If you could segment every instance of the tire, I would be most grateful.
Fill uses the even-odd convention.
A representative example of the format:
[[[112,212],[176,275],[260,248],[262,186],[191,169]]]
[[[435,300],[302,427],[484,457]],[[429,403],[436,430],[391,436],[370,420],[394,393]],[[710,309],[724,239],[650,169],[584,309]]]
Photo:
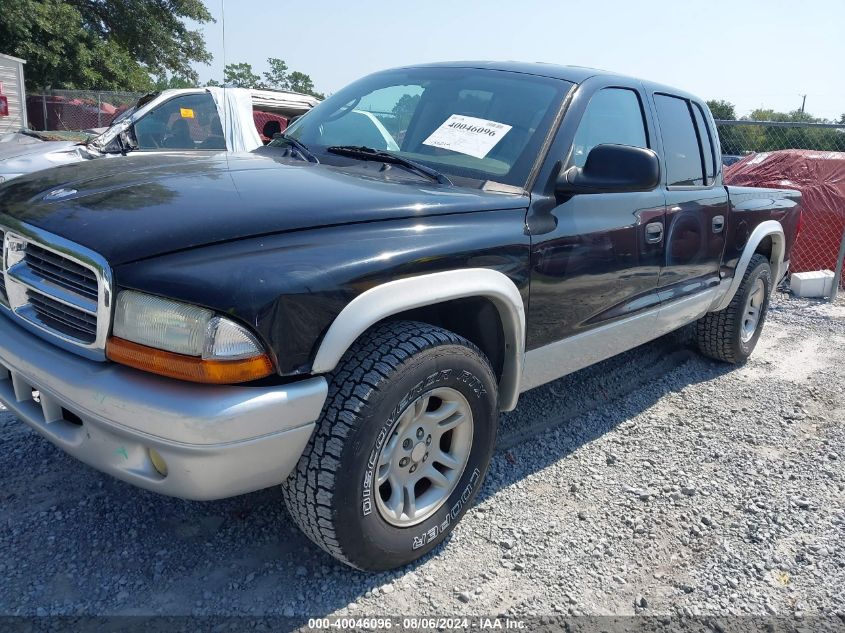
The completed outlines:
[[[282,487],[285,503],[297,526],[316,544],[342,562],[363,570],[378,571],[396,568],[416,560],[441,544],[469,507],[484,478],[494,450],[498,423],[497,382],[488,360],[471,342],[449,331],[418,322],[402,321],[378,325],[367,332],[348,350],[330,377],[327,400],[320,420],[297,466]],[[426,473],[432,476],[413,484],[406,483]],[[417,433],[426,424],[425,432],[420,437]],[[444,415],[442,422],[430,422]],[[440,430],[454,424],[453,430]]]
[[[745,362],[754,350],[761,333],[765,320],[772,288],[772,273],[768,258],[756,253],[750,261],[738,290],[728,306],[723,310],[709,313],[696,322],[696,335],[699,349],[706,356],[729,363],[737,364]],[[749,310],[755,306],[758,314],[752,331]],[[752,295],[758,298],[755,302]]]

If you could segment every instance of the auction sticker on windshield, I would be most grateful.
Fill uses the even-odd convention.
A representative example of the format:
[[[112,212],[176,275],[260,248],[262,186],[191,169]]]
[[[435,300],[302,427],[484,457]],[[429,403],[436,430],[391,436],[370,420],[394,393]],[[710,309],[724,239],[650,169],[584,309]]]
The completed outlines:
[[[511,130],[512,126],[496,122],[463,115],[453,114],[426,139],[423,144],[472,156],[480,159],[485,158],[497,143]]]

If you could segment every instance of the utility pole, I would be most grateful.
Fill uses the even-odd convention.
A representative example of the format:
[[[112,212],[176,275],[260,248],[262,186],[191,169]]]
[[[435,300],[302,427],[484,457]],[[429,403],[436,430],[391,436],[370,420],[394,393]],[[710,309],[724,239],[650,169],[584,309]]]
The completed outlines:
[[[802,105],[800,111],[803,114],[805,111],[805,107],[807,95],[805,94],[800,96],[802,96]]]

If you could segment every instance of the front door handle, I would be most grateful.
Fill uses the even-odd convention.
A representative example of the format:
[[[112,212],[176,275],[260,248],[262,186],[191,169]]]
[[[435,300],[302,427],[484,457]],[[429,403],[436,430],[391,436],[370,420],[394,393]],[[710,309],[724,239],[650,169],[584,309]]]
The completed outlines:
[[[653,244],[661,242],[663,237],[663,226],[662,222],[653,222],[646,225],[645,230],[645,238],[647,243]]]
[[[721,215],[717,215],[712,218],[712,229],[713,233],[719,233],[723,230],[725,222],[725,218]]]

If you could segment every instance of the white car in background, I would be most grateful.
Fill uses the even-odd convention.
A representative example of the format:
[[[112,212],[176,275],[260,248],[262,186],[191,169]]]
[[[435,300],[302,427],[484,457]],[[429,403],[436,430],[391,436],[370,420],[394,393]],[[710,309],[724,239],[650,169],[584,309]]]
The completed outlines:
[[[93,130],[94,136],[85,142],[46,140],[40,135],[26,130],[0,136],[0,184],[21,175],[60,165],[107,157],[123,156],[130,152],[241,152],[254,150],[263,144],[253,116],[254,110],[290,119],[305,114],[320,101],[314,97],[298,93],[270,90],[208,87],[192,89],[171,89],[141,97],[136,105],[119,115],[106,130]]]

